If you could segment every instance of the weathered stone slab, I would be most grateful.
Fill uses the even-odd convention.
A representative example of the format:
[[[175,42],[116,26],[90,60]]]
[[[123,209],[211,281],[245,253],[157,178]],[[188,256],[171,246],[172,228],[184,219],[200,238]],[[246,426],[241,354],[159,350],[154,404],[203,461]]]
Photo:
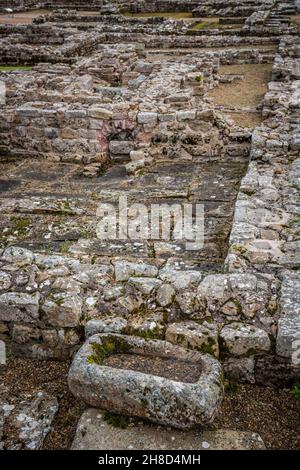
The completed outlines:
[[[138,263],[134,263],[126,261],[117,261],[115,264],[115,275],[116,281],[126,281],[132,276],[138,276],[153,277],[157,276],[158,270],[156,266],[148,264],[142,262]]]
[[[6,346],[4,341],[0,340],[0,375],[3,370],[4,372],[4,370],[6,366]],[[1,441],[1,437],[0,439]]]
[[[122,429],[109,424],[105,419],[105,413],[101,410],[92,408],[85,411],[80,419],[72,446],[72,450],[202,450],[261,450],[265,449],[263,441],[257,433],[226,430],[210,431],[193,430],[191,431],[184,431],[139,423],[130,424],[128,428]]]
[[[34,294],[30,294],[19,292],[8,292],[0,295],[0,320],[5,321],[17,321],[32,322],[36,321],[39,317],[39,303],[40,295],[38,292]]]
[[[99,333],[122,333],[122,330],[127,326],[127,322],[124,318],[118,317],[112,317],[106,319],[92,320],[88,321],[85,326],[85,334],[86,338],[90,338],[89,337]]]
[[[42,309],[44,313],[45,319],[49,325],[60,327],[74,327],[78,325],[80,320],[82,308],[82,298],[75,293],[69,292],[64,292],[60,293],[56,293],[47,298],[43,304]]]

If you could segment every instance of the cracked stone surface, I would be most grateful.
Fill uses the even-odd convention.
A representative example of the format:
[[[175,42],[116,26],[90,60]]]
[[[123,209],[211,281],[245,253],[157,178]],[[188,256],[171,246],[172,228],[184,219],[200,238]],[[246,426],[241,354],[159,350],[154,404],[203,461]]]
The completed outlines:
[[[232,431],[228,430],[208,431],[182,431],[173,429],[147,425],[139,422],[132,424],[126,429],[117,428],[107,423],[103,417],[103,411],[90,408],[84,412],[80,419],[72,446],[72,450],[166,450],[263,450],[265,447],[261,437],[256,433]]]

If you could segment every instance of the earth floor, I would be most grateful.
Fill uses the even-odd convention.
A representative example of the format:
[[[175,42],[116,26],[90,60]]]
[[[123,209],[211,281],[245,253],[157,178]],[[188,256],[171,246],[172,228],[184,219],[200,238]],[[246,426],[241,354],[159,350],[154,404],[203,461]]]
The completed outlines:
[[[278,389],[253,385],[238,385],[234,383],[228,383],[226,387],[225,396],[220,412],[210,429],[226,429],[256,432],[260,434],[265,443],[267,449],[299,449],[300,445],[300,399],[292,394],[288,389]],[[59,410],[54,421],[53,428],[45,440],[43,449],[69,449],[73,440],[77,423],[84,409],[84,405],[72,396],[68,389],[67,382],[67,375],[70,362],[43,361],[21,358],[9,358],[7,369],[2,377],[4,385],[10,388],[10,393],[16,396],[24,392],[43,391],[57,397],[59,404]],[[14,435],[7,435],[3,437],[11,443],[14,439]]]

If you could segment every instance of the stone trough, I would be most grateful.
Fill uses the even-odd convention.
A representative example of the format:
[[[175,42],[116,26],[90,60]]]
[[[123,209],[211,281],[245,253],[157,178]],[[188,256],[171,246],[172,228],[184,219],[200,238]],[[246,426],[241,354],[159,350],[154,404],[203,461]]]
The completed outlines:
[[[214,419],[222,399],[223,391],[221,366],[216,359],[209,355],[187,350],[164,341],[156,340],[149,340],[137,337],[112,334],[99,334],[89,338],[76,355],[71,366],[68,379],[70,389],[75,396],[81,399],[90,406],[97,407],[114,412],[147,419],[153,422],[178,428],[190,428],[208,423]]]

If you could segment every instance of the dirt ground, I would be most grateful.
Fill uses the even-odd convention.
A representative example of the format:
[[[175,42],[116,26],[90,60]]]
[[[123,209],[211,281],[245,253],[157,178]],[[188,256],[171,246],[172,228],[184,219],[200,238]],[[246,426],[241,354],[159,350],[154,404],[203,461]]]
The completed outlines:
[[[9,359],[7,369],[1,377],[1,381],[5,386],[10,388],[10,396],[17,396],[22,393],[37,391],[44,391],[56,397],[59,403],[59,410],[54,421],[53,430],[48,435],[44,443],[44,449],[69,449],[74,436],[78,420],[85,406],[81,403],[69,392],[67,384],[67,375],[70,365],[68,362],[48,361],[43,361],[21,358],[13,358]]]
[[[300,15],[295,15],[291,16],[292,21],[299,25],[300,27]]]
[[[133,13],[127,12],[123,15],[126,16],[138,18],[157,17],[161,17],[177,19],[183,19],[190,18],[192,17],[192,13],[186,12],[159,12],[139,13]]]
[[[187,362],[170,358],[164,358],[130,354],[113,354],[103,361],[104,365],[120,369],[127,369],[142,372],[146,374],[152,374],[167,378],[168,379],[180,382],[191,383],[195,383],[198,381],[201,374],[201,368],[198,363]]]
[[[267,449],[284,449],[295,450],[300,449],[300,397],[294,397],[290,390],[250,385],[232,385],[227,390],[219,415],[213,423],[216,428],[227,428],[244,431],[256,432],[260,434],[265,443]]]
[[[252,113],[248,112],[232,113],[226,112],[226,116],[231,119],[238,125],[242,127],[248,128],[252,128],[252,129],[260,125],[262,121],[262,118],[261,113]]]
[[[221,412],[212,425],[213,429],[227,428],[233,430],[257,432],[261,435],[268,449],[300,449],[300,398],[293,396],[289,390],[282,390],[251,385],[242,385],[230,384],[226,389],[226,395],[221,408]],[[1,379],[11,390],[11,394],[17,395],[22,392],[43,391],[55,395],[59,402],[59,411],[54,421],[53,429],[46,438],[43,449],[69,449],[73,439],[79,417],[84,409],[84,405],[74,398],[67,388],[67,375],[70,363],[66,362],[43,361],[21,358],[11,358],[8,363],[8,367]]]
[[[209,92],[208,96],[213,100],[216,105],[227,107],[230,109],[241,110],[240,112],[228,112],[224,110],[225,114],[233,120],[239,126],[253,128],[259,125],[262,120],[260,112],[247,112],[246,107],[252,110],[256,110],[262,102],[265,95],[268,89],[267,85],[271,80],[272,64],[243,64],[241,65],[232,65],[220,67],[219,74],[224,76],[229,75],[241,75],[244,79],[236,79],[229,83],[223,83]]]
[[[50,12],[50,10],[42,9],[38,10],[37,10],[25,12],[10,14],[0,14],[0,24],[9,24],[13,25],[22,24],[31,24],[33,21],[33,19],[39,16]]]
[[[231,83],[227,83],[221,84],[210,92],[209,96],[213,99],[216,104],[225,106],[236,107],[249,107],[256,108],[262,101],[267,90],[267,85],[271,80],[272,64],[244,64],[240,65],[220,66],[219,75],[244,75],[244,80],[235,80]]]

